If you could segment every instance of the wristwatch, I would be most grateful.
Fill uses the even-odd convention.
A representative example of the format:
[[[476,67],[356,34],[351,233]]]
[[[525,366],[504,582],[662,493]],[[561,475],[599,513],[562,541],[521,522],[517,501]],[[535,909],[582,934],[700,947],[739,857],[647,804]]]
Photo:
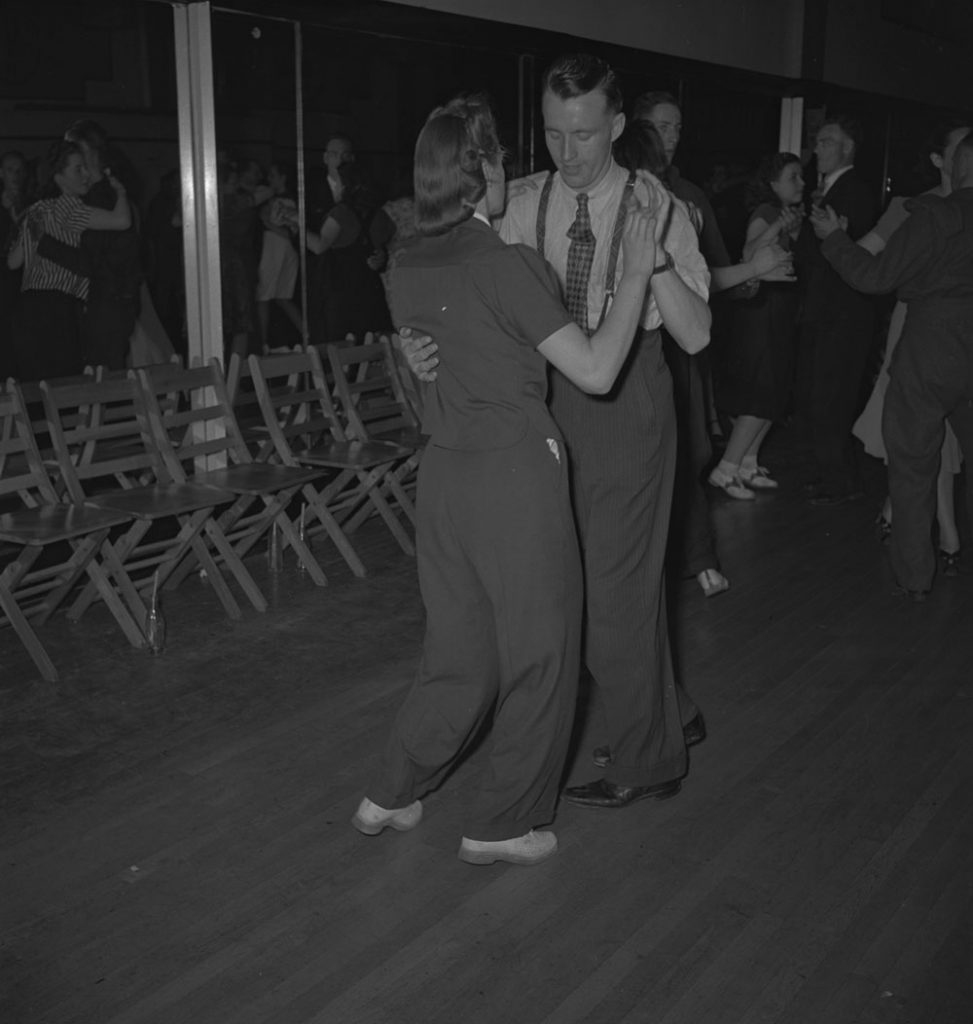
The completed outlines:
[[[663,250],[664,262],[654,267],[652,274],[652,276],[664,273],[668,271],[674,270],[675,266],[674,260],[670,252]]]

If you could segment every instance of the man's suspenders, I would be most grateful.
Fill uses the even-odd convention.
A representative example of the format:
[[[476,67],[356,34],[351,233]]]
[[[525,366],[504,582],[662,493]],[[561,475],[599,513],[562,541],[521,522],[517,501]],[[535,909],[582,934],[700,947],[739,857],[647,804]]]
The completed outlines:
[[[622,234],[626,217],[628,200],[634,190],[636,176],[634,172],[630,172],[621,197],[614,224],[604,286],[605,297],[598,326],[602,324],[614,295],[616,272]],[[537,212],[536,227],[536,250],[541,256],[545,256],[546,226],[547,211],[555,173],[551,172],[546,179],[542,188]]]

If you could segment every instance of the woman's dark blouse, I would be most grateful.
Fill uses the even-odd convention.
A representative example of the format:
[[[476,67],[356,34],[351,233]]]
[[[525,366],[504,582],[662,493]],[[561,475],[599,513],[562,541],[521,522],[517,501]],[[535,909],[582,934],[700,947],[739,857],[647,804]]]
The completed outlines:
[[[551,267],[533,250],[523,245],[506,245],[488,225],[474,217],[440,236],[417,238],[403,253],[390,277],[394,323],[431,336],[439,347],[437,379],[426,395],[423,428],[436,446],[458,450],[481,451],[510,447],[523,439],[531,425],[548,436],[558,436],[546,406],[547,362],[536,347],[572,320],[561,302],[558,282]]]

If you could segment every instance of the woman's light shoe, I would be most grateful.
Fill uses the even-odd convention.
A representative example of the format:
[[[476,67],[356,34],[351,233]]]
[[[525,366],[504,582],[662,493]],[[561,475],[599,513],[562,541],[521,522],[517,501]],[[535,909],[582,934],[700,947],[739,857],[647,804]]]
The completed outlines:
[[[779,483],[770,476],[769,472],[765,467],[757,466],[751,471],[741,468],[739,475],[741,482],[747,487],[757,490],[763,490],[778,489]]]
[[[350,822],[357,830],[366,835],[379,835],[387,826],[399,831],[407,831],[413,829],[420,823],[422,816],[422,805],[418,800],[403,808],[391,809],[383,808],[364,797]]]
[[[708,478],[709,484],[723,490],[728,496],[737,500],[753,500],[757,497],[754,491],[745,486],[737,474],[730,475],[723,472],[717,467],[712,470]]]
[[[531,830],[524,835],[513,839],[489,842],[473,840],[463,837],[458,854],[459,859],[467,863],[478,865],[486,865],[501,861],[518,865],[531,865],[541,862],[554,854],[557,849],[556,835],[552,832]]]
[[[728,590],[730,585],[726,577],[720,572],[713,568],[702,570],[696,577],[699,584],[704,594],[707,598],[715,596]]]

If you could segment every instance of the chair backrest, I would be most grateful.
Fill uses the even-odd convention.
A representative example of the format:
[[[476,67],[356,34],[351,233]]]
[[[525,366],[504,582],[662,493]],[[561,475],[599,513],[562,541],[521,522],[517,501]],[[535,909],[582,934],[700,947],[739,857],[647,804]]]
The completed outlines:
[[[0,512],[8,511],[19,504],[31,508],[58,502],[56,490],[43,462],[32,431],[25,400],[17,384],[11,379],[0,396]]]
[[[52,468],[56,463],[56,457],[48,425],[41,388],[41,381],[18,382],[18,386],[37,446],[43,460]],[[46,379],[47,385],[56,386],[90,382],[94,377],[94,370],[88,367],[82,373],[63,377]],[[88,408],[79,408],[75,413],[77,420],[86,422],[90,417],[92,410]]]
[[[339,400],[339,411],[352,435],[362,439],[380,437],[408,431],[418,431],[418,419],[404,394],[390,346],[369,333],[362,344],[349,346],[327,345],[327,351]]]
[[[223,462],[244,463],[252,461],[233,410],[219,361],[214,359],[207,365],[185,369],[170,363],[138,368],[134,373],[137,377],[153,440],[174,480],[184,481],[193,475],[194,467]]]
[[[249,358],[250,371],[262,413],[277,455],[285,461],[292,462],[294,449],[307,448],[323,440],[344,441],[348,438],[336,410],[320,355],[314,347],[290,353]]]
[[[247,445],[258,461],[263,460],[271,446],[267,427],[261,410],[248,359],[235,352],[231,354],[226,374],[227,391],[236,419]],[[303,351],[302,345],[277,350],[273,354],[287,354]]]
[[[41,387],[48,426],[57,458],[58,470],[72,502],[82,502],[88,495],[107,489],[137,487],[156,481],[167,482],[170,478],[160,454],[154,444],[139,398],[137,384],[133,377],[125,376],[102,380],[92,379],[76,383],[41,382]]]

